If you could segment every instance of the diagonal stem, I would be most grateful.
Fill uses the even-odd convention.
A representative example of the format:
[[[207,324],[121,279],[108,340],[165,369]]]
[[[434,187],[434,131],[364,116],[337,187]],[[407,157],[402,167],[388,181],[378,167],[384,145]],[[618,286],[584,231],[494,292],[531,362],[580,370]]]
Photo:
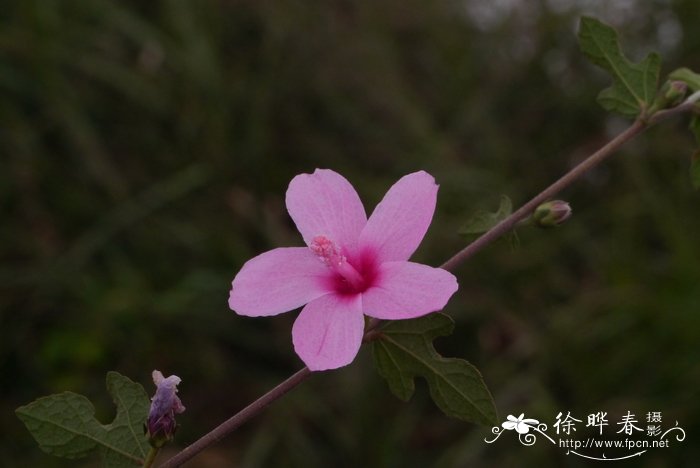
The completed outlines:
[[[636,120],[632,125],[548,187],[502,221],[445,262],[439,267],[451,271],[495,240],[511,230],[519,222],[531,214],[536,207],[570,185],[584,174],[610,156],[623,145],[651,126],[672,116],[689,111],[697,112],[696,102],[700,100],[700,92],[696,92],[680,105],[674,108],[658,112],[649,118]],[[301,383],[312,373],[308,368],[304,367],[227,420],[162,464],[159,468],[172,468],[180,466],[208,447],[226,436]],[[364,341],[371,341],[374,337],[371,332],[382,322],[373,318],[368,325]]]
[[[609,156],[625,143],[644,131],[647,126],[643,121],[637,120],[627,129],[553,183],[495,226],[469,244],[469,245],[445,262],[441,268],[451,271],[495,240],[513,229],[517,223],[525,219],[539,206],[570,185],[588,171],[597,165]]]
[[[161,465],[160,468],[168,468],[180,466],[189,460],[209,446],[217,442],[256,415],[273,402],[281,397],[298,385],[311,375],[311,371],[306,367],[304,367],[240,411],[171,458]]]
[[[495,226],[475,240],[439,267],[451,271],[488,245],[514,228],[516,224],[528,217],[537,207],[570,185],[584,174],[605,160],[627,142],[635,137],[651,126],[674,115],[684,112],[693,110],[696,102],[700,99],[700,91],[692,95],[682,104],[674,108],[656,113],[648,120],[637,119],[633,124],[579,164]]]

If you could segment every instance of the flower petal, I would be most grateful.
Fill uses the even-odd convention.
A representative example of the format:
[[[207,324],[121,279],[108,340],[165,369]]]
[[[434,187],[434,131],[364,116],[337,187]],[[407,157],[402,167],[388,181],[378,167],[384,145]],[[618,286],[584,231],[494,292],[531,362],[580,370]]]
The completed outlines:
[[[297,354],[312,371],[334,369],[350,364],[358,353],[364,333],[364,318],[361,308],[361,300],[359,295],[345,296],[330,294],[319,298],[306,305],[294,323],[292,331],[294,347]]]
[[[507,421],[502,423],[502,427],[507,430],[512,430],[516,428],[517,423],[512,421]]]
[[[383,199],[375,209],[361,233],[359,242],[361,247],[375,250],[380,261],[387,261],[408,260],[415,251],[426,233],[434,213],[436,202],[438,186],[431,175],[423,171],[419,171],[405,176],[392,186]]]
[[[349,250],[350,255],[354,252],[359,236],[367,221],[365,210],[353,186],[341,175],[331,170],[317,169],[313,174],[301,174],[294,177],[290,183],[286,196],[286,206],[299,231],[302,235],[307,245],[310,245],[315,236],[325,236],[338,245]]]
[[[456,278],[446,270],[412,262],[387,262],[380,265],[376,284],[362,294],[363,313],[376,318],[392,320],[414,318],[436,311],[441,310],[458,287]]]
[[[271,316],[297,308],[329,292],[329,283],[330,270],[306,247],[297,247],[295,248],[279,248],[263,253],[246,262],[233,280],[229,298],[229,307],[238,314],[248,316]]]

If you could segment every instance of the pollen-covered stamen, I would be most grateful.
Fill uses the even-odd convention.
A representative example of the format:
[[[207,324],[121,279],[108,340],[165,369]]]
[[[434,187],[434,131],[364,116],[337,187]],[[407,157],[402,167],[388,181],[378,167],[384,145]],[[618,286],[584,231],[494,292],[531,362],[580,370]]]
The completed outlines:
[[[314,252],[323,263],[343,277],[347,282],[355,288],[361,288],[364,282],[362,277],[352,265],[348,262],[346,258],[333,242],[325,236],[316,236],[312,241],[309,248]]]
[[[339,252],[334,243],[324,236],[316,236],[311,243],[310,248],[319,258],[322,262],[328,266],[338,265],[346,261],[345,257]]]

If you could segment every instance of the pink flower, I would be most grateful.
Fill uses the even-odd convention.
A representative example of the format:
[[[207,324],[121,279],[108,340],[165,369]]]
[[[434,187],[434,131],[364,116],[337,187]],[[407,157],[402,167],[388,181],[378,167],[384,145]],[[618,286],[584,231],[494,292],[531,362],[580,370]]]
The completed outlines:
[[[352,362],[361,346],[365,325],[364,316],[390,320],[415,318],[443,308],[458,286],[455,277],[445,270],[408,261],[424,236],[434,213],[438,188],[432,176],[422,171],[407,175],[394,184],[368,219],[358,195],[350,183],[335,171],[318,169],[312,174],[299,174],[290,183],[286,196],[287,208],[308,247],[276,248],[247,261],[233,280],[229,300],[229,307],[241,316],[272,316],[305,305],[293,326],[292,334],[295,351],[309,368],[315,371],[339,368]]]

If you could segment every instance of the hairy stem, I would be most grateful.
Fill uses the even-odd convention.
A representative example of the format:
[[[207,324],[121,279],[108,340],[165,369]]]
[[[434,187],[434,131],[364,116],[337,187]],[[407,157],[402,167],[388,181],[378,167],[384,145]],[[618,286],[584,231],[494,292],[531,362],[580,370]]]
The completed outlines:
[[[181,465],[209,446],[217,442],[230,433],[264,409],[273,402],[281,397],[298,385],[310,376],[311,372],[306,366],[253,402],[238,413],[222,423],[211,431],[161,465],[160,468],[165,468],[176,467]]]
[[[691,110],[700,98],[700,91],[692,95],[682,104],[674,108],[656,113],[647,121],[637,120],[628,128],[538,194],[506,218],[471,243],[439,267],[451,271],[482,249],[514,228],[518,223],[526,218],[541,204],[560,192],[611,155],[627,142],[641,133],[650,126],[677,114]]]
[[[610,156],[623,145],[651,126],[674,115],[690,111],[697,111],[696,102],[700,100],[700,92],[696,92],[680,105],[674,108],[658,112],[646,120],[638,119],[628,128],[560,178],[498,224],[475,240],[440,266],[440,268],[452,271],[479,251],[515,227],[517,223],[528,217],[537,207],[570,185],[588,171]],[[209,446],[223,438],[302,382],[310,375],[311,371],[305,367],[293,375],[208,433],[161,465],[160,468],[173,468],[181,465]],[[364,341],[370,341],[374,338],[372,334],[381,321],[373,318],[368,325]]]
[[[517,223],[525,219],[540,205],[570,185],[588,171],[597,165],[609,156],[625,143],[641,133],[648,125],[638,119],[627,129],[553,183],[491,229],[476,239],[466,247],[448,260],[440,267],[451,271],[495,240],[513,229]]]

